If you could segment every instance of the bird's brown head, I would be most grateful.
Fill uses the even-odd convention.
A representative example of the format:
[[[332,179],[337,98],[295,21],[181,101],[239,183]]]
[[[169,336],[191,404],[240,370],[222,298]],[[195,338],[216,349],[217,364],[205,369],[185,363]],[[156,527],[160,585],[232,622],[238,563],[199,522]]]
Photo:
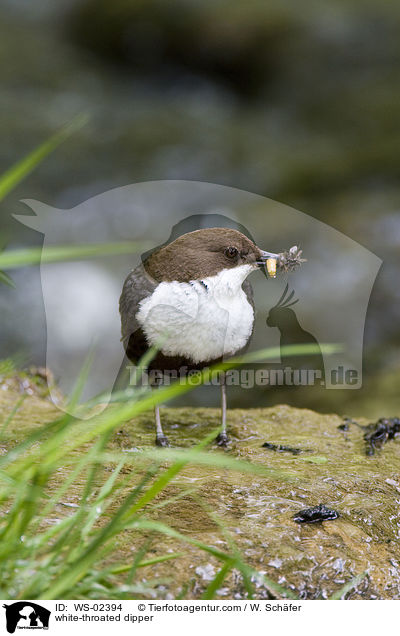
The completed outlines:
[[[188,282],[192,280],[198,280],[218,274],[221,270],[234,268],[243,265],[250,265],[255,269],[264,263],[267,256],[276,256],[259,249],[248,237],[236,230],[224,228],[207,228],[188,233],[179,237],[171,243],[154,252],[144,263],[146,270],[157,281],[171,281]]]

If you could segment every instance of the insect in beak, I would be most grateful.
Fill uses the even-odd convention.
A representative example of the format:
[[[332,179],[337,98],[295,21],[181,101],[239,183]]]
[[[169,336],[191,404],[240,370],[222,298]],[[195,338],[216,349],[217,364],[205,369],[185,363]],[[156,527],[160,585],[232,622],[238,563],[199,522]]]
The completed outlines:
[[[262,250],[260,250],[261,256],[261,260],[257,262],[266,277],[276,278],[277,269],[277,259],[279,258],[279,254],[277,254]]]
[[[276,278],[277,260],[274,258],[267,258],[266,262],[266,266],[268,274],[271,278]]]
[[[287,251],[278,254],[260,250],[260,258],[257,262],[266,277],[275,278],[278,271],[288,272],[295,271],[306,259],[302,259],[302,250],[300,250],[298,246],[293,246]]]

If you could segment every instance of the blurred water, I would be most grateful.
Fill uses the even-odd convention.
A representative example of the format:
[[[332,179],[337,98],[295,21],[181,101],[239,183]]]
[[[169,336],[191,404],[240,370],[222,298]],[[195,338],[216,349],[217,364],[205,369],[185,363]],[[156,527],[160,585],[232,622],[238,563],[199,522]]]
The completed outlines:
[[[152,47],[141,31],[144,22],[127,15],[136,2],[113,3],[115,20],[108,19],[109,3],[98,1],[95,14],[84,0],[36,3],[0,0],[1,91],[0,96],[1,165],[6,168],[79,111],[90,113],[90,124],[55,153],[1,205],[2,234],[12,245],[41,244],[37,234],[16,224],[10,213],[27,213],[19,199],[30,197],[67,210],[100,193],[129,183],[161,179],[192,179],[229,185],[277,199],[329,223],[385,260],[371,299],[366,327],[365,373],[375,380],[387,372],[400,378],[397,350],[399,344],[398,255],[400,126],[398,106],[400,65],[399,8],[395,3],[370,2],[363,8],[354,1],[334,2],[328,7],[306,1],[302,6],[256,3],[251,8],[236,2],[220,23],[216,18],[219,2],[189,5],[201,18],[197,36],[191,15],[185,17],[191,41],[177,33],[175,48]],[[15,275],[20,291],[2,290],[2,331],[0,338],[2,355],[21,350],[34,361],[44,361],[43,313],[38,270],[28,269]],[[126,237],[124,206],[112,214],[99,206],[90,225],[92,241]],[[132,214],[130,238],[150,237],[154,228],[164,241],[178,217],[166,209],[162,214]],[[357,265],[348,258],[330,269],[326,259],[323,275],[345,290],[343,303],[356,296],[361,285]],[[295,227],[265,226],[262,215],[252,214],[253,234],[263,242],[288,246],[297,242]],[[159,43],[165,42],[171,27],[168,14],[152,12],[150,2],[146,22],[157,27]],[[99,291],[112,288],[115,297],[121,271],[105,278],[100,267],[91,280],[98,278]],[[63,240],[77,242],[82,232],[78,215],[64,231]],[[323,285],[298,277],[299,290],[318,297]],[[397,403],[394,388],[385,381],[379,406]],[[371,396],[371,388],[359,392],[357,408]],[[307,399],[332,408],[326,395]],[[322,260],[315,240],[307,255]],[[205,58],[200,45],[209,41],[209,52]],[[239,221],[246,223],[248,211],[237,213]],[[311,313],[302,308],[302,317],[306,325]],[[141,56],[130,55],[139,41]],[[292,393],[280,399],[301,400]],[[23,310],[24,320],[13,319]]]

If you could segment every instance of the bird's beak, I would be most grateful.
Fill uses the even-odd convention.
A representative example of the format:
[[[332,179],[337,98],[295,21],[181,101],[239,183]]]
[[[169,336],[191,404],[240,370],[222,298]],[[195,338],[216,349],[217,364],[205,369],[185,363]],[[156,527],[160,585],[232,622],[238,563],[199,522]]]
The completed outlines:
[[[259,250],[260,254],[259,261],[258,259],[257,263],[267,278],[269,277],[274,278],[276,277],[277,262],[279,258],[279,254],[269,252],[263,250]]]

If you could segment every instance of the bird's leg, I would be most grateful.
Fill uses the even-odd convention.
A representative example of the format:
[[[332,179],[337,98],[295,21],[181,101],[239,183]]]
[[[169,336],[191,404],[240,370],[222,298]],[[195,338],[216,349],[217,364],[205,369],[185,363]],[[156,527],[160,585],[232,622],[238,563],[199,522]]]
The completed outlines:
[[[168,439],[164,433],[162,429],[160,416],[159,405],[155,405],[155,414],[156,434],[156,438],[155,442],[157,446],[165,447],[169,447],[169,443]]]
[[[227,407],[226,394],[225,373],[221,372],[220,376],[221,398],[221,421],[222,429],[217,437],[216,441],[219,446],[226,447],[229,441],[229,438],[226,431],[226,413]]]

